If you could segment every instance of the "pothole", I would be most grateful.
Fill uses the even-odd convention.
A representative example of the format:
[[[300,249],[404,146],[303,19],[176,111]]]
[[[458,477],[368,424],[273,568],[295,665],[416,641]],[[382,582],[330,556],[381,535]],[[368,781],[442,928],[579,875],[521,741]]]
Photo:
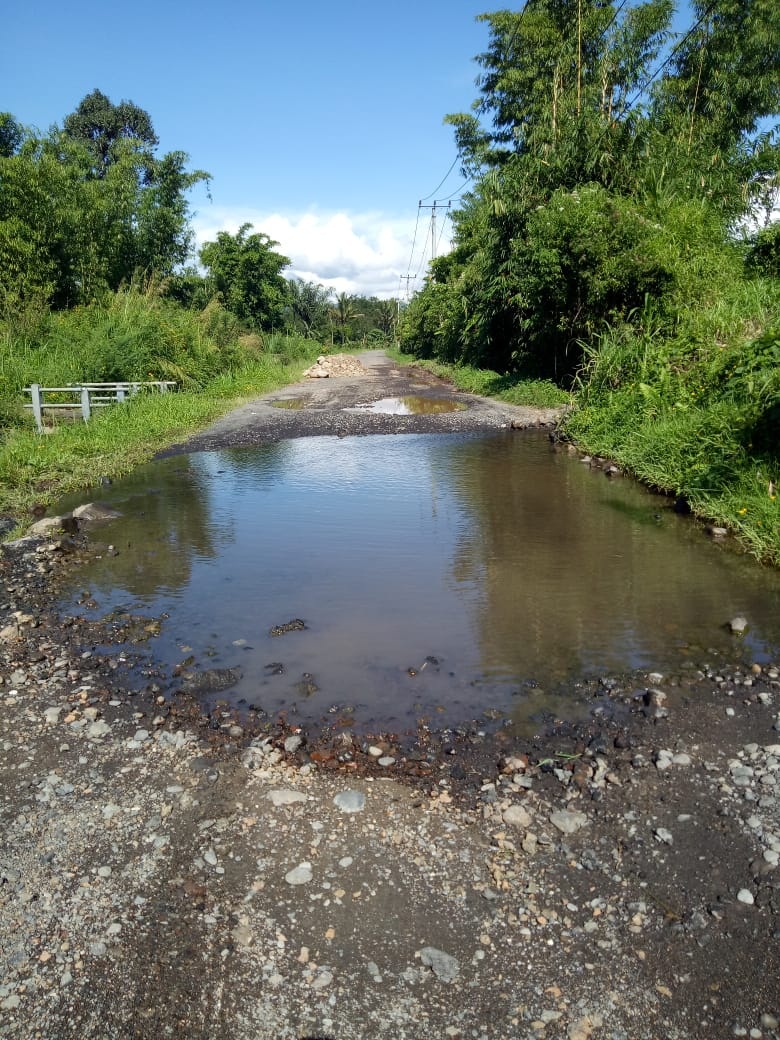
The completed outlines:
[[[464,410],[468,407],[465,403],[446,398],[439,398],[410,395],[401,397],[390,397],[358,405],[344,410],[352,412],[369,412],[374,414],[395,415],[420,415],[439,414]]]
[[[302,398],[286,398],[271,402],[271,405],[276,408],[291,410],[302,410],[306,408],[307,401]]]

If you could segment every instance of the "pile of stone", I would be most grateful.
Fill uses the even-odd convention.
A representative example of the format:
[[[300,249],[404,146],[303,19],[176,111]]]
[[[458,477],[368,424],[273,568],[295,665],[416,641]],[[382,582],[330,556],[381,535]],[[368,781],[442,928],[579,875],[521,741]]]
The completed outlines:
[[[360,361],[353,356],[343,354],[331,355],[333,356],[323,355],[319,356],[316,363],[304,372],[304,376],[311,378],[324,378],[342,376],[356,376],[365,375],[367,371]]]

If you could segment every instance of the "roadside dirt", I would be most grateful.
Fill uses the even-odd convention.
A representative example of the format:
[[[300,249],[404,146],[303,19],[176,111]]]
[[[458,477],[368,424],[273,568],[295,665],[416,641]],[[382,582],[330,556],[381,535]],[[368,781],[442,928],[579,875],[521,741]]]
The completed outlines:
[[[193,1038],[235,1040],[425,1040],[429,1038],[615,1040],[780,1036],[780,874],[780,667],[743,661],[736,636],[732,660],[694,650],[678,674],[602,676],[577,690],[591,705],[588,723],[574,727],[555,722],[532,739],[512,738],[476,717],[454,731],[421,730],[411,743],[386,732],[357,736],[337,724],[314,737],[278,720],[251,720],[217,708],[207,713],[149,660],[137,665],[128,635],[56,610],[57,579],[101,551],[86,527],[78,536],[28,539],[3,548],[0,566],[0,1036],[11,1038]],[[373,357],[371,375],[361,380],[317,380],[274,396],[310,394],[311,408],[287,412],[256,401],[188,444],[190,450],[341,431],[342,408],[392,395],[410,377],[416,394],[446,395],[446,387],[417,373],[404,378]],[[510,424],[519,410],[471,399],[465,411],[419,416],[358,415],[349,433],[388,432],[467,420],[473,429]]]

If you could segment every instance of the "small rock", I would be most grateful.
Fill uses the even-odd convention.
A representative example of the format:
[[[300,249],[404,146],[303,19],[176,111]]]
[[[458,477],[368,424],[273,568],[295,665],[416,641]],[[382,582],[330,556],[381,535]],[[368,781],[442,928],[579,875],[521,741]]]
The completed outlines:
[[[280,807],[307,801],[307,795],[290,789],[276,789],[269,792],[266,797],[270,800],[275,807]]]
[[[388,767],[394,764],[396,760],[394,757],[386,755],[378,759],[378,764],[383,767]]]
[[[526,809],[519,805],[512,805],[504,811],[502,816],[503,820],[507,825],[516,826],[524,829],[530,827],[532,823],[532,818]]]
[[[92,723],[91,723],[87,730],[87,737],[91,739],[98,739],[110,733],[111,728],[104,720],[98,720]]]
[[[333,976],[331,972],[327,971],[321,971],[312,982],[312,988],[318,991],[328,987],[333,981]]]
[[[751,891],[743,888],[737,894],[737,900],[746,905],[754,905],[754,897]]]
[[[303,737],[299,735],[291,735],[284,740],[284,750],[289,754],[293,754],[300,749],[303,744]]]
[[[549,818],[551,823],[561,832],[568,835],[575,833],[588,823],[587,816],[583,813],[577,811],[561,810],[552,813]]]
[[[456,958],[444,952],[432,947],[424,947],[420,953],[421,961],[427,967],[431,968],[435,975],[444,982],[453,982],[459,973],[459,964]]]
[[[353,789],[348,789],[336,795],[333,800],[335,805],[343,812],[348,813],[362,812],[365,807],[365,795],[360,791]]]
[[[673,837],[671,833],[668,829],[661,827],[654,830],[655,839],[667,845],[673,845]]]
[[[313,874],[311,863],[306,860],[290,871],[285,875],[285,881],[292,886],[296,886],[306,884],[312,880]]]
[[[733,634],[740,635],[744,634],[747,630],[748,626],[748,622],[746,618],[742,616],[736,616],[729,621],[728,626],[730,630]]]

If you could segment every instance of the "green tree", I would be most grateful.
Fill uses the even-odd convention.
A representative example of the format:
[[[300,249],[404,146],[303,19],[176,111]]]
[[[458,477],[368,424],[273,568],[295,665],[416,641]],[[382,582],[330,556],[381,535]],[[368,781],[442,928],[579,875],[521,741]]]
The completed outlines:
[[[15,154],[20,147],[24,138],[24,130],[9,112],[0,112],[0,157],[8,158]]]
[[[173,152],[157,160],[136,142],[119,135],[113,140],[108,161],[96,168],[96,154],[89,138],[52,129],[45,137],[26,132],[6,121],[6,144],[0,155],[0,303],[7,313],[34,301],[60,308],[89,302],[131,280],[137,272],[166,276],[185,260],[190,250],[188,189],[208,176],[201,171],[187,172],[185,153]]]
[[[289,259],[273,250],[278,243],[262,233],[247,234],[253,225],[245,223],[234,236],[224,231],[218,232],[216,241],[206,243],[200,251],[200,258],[207,271],[207,279],[212,293],[218,295],[224,306],[242,320],[259,329],[269,329],[282,322],[284,309],[289,299],[288,283],[281,273],[290,263]]]
[[[321,335],[327,326],[329,309],[331,298],[331,291],[320,284],[293,277],[288,283],[289,293],[289,305],[292,329],[304,332],[305,336]]]
[[[147,176],[151,176],[154,152],[159,142],[149,114],[132,102],[123,100],[116,106],[100,90],[96,89],[82,99],[75,111],[66,117],[63,124],[63,131],[66,137],[85,144],[93,158],[95,176],[104,177],[109,168],[122,154],[121,143],[130,144],[144,161],[147,168]]]
[[[453,214],[455,250],[431,265],[431,279],[407,311],[402,339],[405,349],[492,368],[570,379],[581,362],[583,341],[592,340],[607,323],[639,322],[648,297],[662,319],[670,323],[684,293],[703,291],[713,270],[712,250],[727,250],[730,227],[778,169],[778,150],[758,122],[778,108],[780,11],[770,0],[714,0],[696,5],[689,29],[673,47],[668,39],[673,5],[667,0],[647,0],[632,7],[600,0],[531,0],[518,12],[505,10],[481,16],[490,28],[490,45],[480,57],[479,95],[470,113],[450,116],[464,169],[475,181],[460,210]],[[743,77],[740,55],[747,48],[749,76]]]

